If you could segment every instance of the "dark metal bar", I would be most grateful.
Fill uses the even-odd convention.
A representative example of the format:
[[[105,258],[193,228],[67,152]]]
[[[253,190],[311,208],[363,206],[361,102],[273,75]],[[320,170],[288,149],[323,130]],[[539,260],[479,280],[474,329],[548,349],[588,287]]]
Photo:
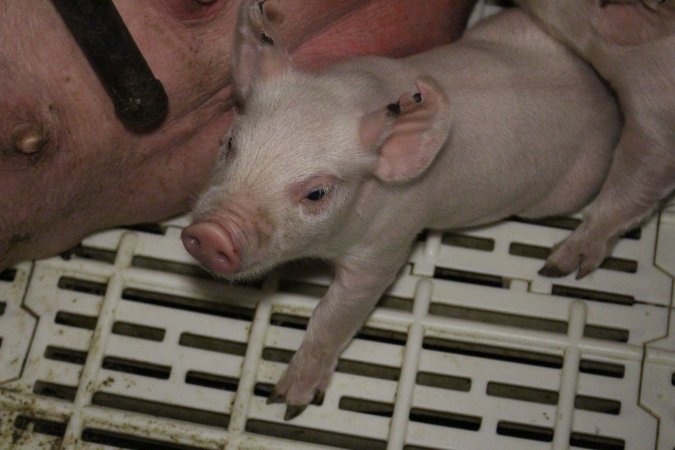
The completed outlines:
[[[117,116],[125,126],[134,131],[148,131],[160,125],[166,116],[168,109],[168,99],[162,83],[156,79],[111,0],[52,0],[64,21],[94,69],[113,102]]]

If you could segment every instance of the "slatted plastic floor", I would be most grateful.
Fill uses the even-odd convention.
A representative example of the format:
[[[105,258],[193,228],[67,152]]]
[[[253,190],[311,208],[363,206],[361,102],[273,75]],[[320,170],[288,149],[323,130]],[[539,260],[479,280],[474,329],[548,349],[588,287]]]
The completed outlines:
[[[336,374],[321,406],[310,406],[298,419],[284,423],[282,405],[265,405],[266,397],[302,338],[308,316],[329,283],[329,270],[305,264],[292,265],[254,285],[234,286],[214,282],[196,266],[183,249],[179,237],[185,218],[136,230],[112,230],[89,237],[69,255],[22,265],[0,274],[0,448],[267,449],[301,449],[305,448],[486,450],[491,449],[675,449],[675,332],[672,328],[675,267],[675,205],[620,242],[607,265],[585,280],[540,278],[536,273],[551,246],[568,234],[577,221],[570,219],[531,223],[513,220],[465,233],[429,233],[418,240],[408,262],[363,329],[342,355]]]

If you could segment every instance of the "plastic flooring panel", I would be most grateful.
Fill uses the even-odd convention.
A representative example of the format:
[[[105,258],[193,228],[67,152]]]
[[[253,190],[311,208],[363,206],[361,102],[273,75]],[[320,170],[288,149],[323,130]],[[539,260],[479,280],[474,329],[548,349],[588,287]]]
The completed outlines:
[[[254,285],[235,286],[213,281],[183,251],[179,236],[183,219],[149,229],[108,231],[88,238],[69,255],[19,266],[0,277],[0,375],[0,448],[223,448],[478,449],[671,449],[675,447],[675,341],[667,328],[672,316],[673,253],[660,251],[675,242],[675,215],[667,210],[640,229],[640,240],[631,240],[637,271],[621,275],[634,281],[614,284],[607,280],[609,269],[601,269],[586,280],[561,279],[562,292],[535,274],[541,259],[502,251],[527,236],[529,244],[544,247],[560,237],[556,226],[509,221],[466,234],[431,233],[417,242],[411,258],[359,334],[343,353],[332,383],[321,405],[311,405],[297,420],[283,422],[283,405],[265,405],[266,398],[302,339],[309,315],[329,283],[329,270],[294,264]]]

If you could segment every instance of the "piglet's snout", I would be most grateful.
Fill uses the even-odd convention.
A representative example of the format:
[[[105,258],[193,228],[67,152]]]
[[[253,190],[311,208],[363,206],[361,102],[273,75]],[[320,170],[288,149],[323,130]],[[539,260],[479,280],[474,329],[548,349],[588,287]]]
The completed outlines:
[[[239,249],[231,235],[224,227],[217,223],[208,221],[194,223],[183,230],[181,237],[186,250],[196,259],[207,268],[215,272],[223,274],[231,274],[239,270],[241,264],[240,253]]]

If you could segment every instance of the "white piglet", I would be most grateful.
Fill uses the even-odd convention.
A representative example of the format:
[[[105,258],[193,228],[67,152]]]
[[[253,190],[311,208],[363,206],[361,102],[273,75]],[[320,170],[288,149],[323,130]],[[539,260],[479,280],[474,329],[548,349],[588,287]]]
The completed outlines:
[[[551,276],[562,276],[577,271],[577,278],[584,277],[599,266],[622,234],[646,219],[675,188],[675,0],[517,0],[519,4],[537,19],[544,28],[590,63],[617,93],[625,119],[612,166],[599,194],[585,213],[584,221],[550,256],[541,274]]]
[[[469,30],[459,42],[399,60],[376,57],[356,58],[313,74],[297,71],[263,10],[262,2],[244,1],[240,12],[234,58],[234,85],[240,107],[211,183],[195,205],[193,222],[181,235],[186,249],[217,277],[236,281],[258,276],[286,261],[305,257],[320,258],[334,264],[334,277],[327,292],[314,311],[303,342],[268,400],[287,403],[286,420],[294,417],[327,388],[339,356],[404,263],[416,234],[425,228],[444,229],[485,224],[514,214],[531,217],[565,214],[581,209],[598,191],[607,172],[621,122],[615,102],[590,67],[544,33],[519,11],[508,11]]]

